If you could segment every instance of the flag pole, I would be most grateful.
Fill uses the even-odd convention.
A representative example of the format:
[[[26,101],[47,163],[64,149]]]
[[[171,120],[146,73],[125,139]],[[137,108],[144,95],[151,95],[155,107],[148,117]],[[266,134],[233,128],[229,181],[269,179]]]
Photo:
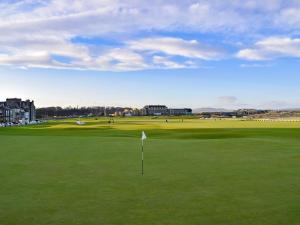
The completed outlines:
[[[143,144],[143,138],[142,140],[142,177],[144,174],[144,157]]]
[[[142,172],[141,170],[142,173],[142,177],[144,174],[144,147],[143,149],[144,145],[144,141],[147,137],[144,131],[142,131],[142,137],[141,138],[142,144],[141,148],[142,146],[142,166],[141,164],[142,168]]]

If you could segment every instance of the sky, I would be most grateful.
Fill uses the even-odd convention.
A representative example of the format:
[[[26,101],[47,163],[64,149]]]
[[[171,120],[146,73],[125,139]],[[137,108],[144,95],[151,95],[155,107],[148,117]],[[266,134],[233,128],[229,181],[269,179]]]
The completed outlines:
[[[0,3],[0,101],[6,98],[17,97],[25,99],[34,99],[37,107],[54,106],[120,106],[141,107],[148,104],[164,104],[170,107],[213,107],[233,109],[244,108],[278,109],[285,108],[300,108],[300,0],[154,0],[148,1],[140,0],[3,0]]]

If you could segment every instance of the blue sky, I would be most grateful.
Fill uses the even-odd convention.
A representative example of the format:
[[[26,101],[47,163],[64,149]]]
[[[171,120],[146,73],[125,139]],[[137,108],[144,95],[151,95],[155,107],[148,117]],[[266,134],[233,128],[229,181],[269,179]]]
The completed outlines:
[[[226,0],[222,1],[212,0],[188,0],[184,1],[168,0],[141,1],[127,0],[71,0],[26,0],[22,1],[0,1],[0,98],[17,97],[34,99],[37,106],[89,106],[93,105],[141,107],[146,104],[164,104],[174,107],[187,107],[258,108],[292,108],[300,106],[299,74],[300,64],[300,2],[295,0]]]

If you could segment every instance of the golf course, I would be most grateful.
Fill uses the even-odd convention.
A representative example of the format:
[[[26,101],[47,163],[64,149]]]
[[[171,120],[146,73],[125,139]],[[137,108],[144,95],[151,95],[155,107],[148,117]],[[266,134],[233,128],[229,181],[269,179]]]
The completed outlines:
[[[264,121],[233,119],[201,119],[192,117],[160,117],[80,118],[81,126],[76,123],[77,119],[52,120],[36,125],[0,128],[0,225],[300,225],[300,122],[269,120]],[[143,130],[147,136],[144,145],[144,176],[141,175],[141,134]]]

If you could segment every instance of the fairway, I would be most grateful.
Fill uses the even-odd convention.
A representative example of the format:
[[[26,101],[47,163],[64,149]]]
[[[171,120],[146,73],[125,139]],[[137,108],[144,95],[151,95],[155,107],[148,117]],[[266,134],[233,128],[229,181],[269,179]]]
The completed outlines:
[[[164,225],[300,225],[300,122],[280,121],[222,120],[206,120],[194,118],[168,118],[135,117],[131,118],[116,118],[108,124],[109,118],[96,118],[82,119],[86,125],[76,125],[75,119],[51,121],[35,126],[0,128],[0,225],[9,225]],[[145,167],[145,175],[141,177],[141,133],[144,129],[148,137],[144,145]]]

